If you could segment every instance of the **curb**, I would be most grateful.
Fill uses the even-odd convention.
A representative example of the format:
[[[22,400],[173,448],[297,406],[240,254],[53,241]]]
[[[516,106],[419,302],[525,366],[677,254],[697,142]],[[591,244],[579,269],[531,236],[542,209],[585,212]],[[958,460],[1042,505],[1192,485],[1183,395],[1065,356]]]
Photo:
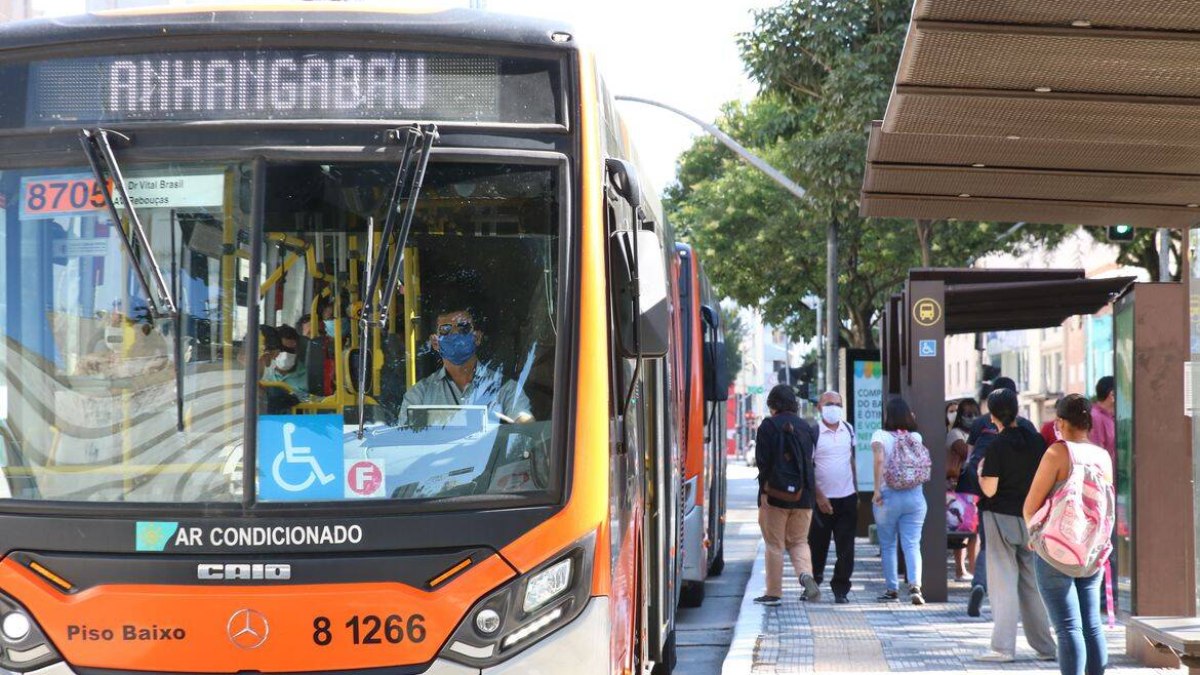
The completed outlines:
[[[755,650],[762,631],[766,607],[753,602],[757,589],[765,587],[765,558],[762,554],[763,550],[763,543],[760,537],[756,546],[753,568],[746,585],[729,649],[724,660],[721,671],[722,675],[749,675],[753,669]]]

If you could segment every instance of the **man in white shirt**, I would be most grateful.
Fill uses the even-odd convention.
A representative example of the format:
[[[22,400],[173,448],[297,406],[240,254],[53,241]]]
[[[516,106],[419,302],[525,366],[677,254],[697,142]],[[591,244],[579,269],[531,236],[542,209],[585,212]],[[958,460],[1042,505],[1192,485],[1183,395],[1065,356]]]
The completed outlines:
[[[821,420],[814,427],[815,444],[814,457],[817,508],[809,533],[809,541],[815,578],[819,585],[823,579],[831,538],[836,548],[836,561],[830,585],[837,604],[846,604],[851,585],[858,514],[857,480],[854,457],[855,434],[852,426],[844,420],[844,409],[841,394],[828,390],[817,400]]]

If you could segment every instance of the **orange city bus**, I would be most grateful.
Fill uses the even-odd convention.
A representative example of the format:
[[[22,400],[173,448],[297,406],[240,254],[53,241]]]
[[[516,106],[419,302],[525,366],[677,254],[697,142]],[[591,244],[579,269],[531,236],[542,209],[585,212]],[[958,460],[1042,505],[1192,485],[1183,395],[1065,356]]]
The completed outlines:
[[[683,371],[682,316],[694,345],[708,345],[695,266],[688,273],[690,307],[683,308],[675,239],[649,189],[641,187],[627,136],[588,52],[560,25],[461,10],[421,14],[317,2],[299,7],[171,7],[22,22],[0,28],[0,408],[0,670],[43,674],[196,673],[667,673],[674,663],[674,614],[680,591],[684,448],[681,382],[698,391],[694,364]],[[720,475],[705,474],[709,495]]]
[[[684,454],[682,522],[683,532],[680,603],[687,607],[701,606],[705,596],[705,581],[709,575],[719,575],[724,569],[724,530],[726,507],[726,456],[725,449],[726,423],[723,406],[728,397],[728,379],[718,303],[702,265],[689,244],[676,243],[680,264],[679,303],[683,350],[688,363],[684,364],[687,374],[682,389],[684,413],[682,417]]]

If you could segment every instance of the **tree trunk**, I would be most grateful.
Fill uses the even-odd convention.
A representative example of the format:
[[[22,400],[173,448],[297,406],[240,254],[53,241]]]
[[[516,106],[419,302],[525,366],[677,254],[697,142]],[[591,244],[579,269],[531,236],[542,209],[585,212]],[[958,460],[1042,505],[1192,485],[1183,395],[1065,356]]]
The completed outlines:
[[[933,234],[933,221],[929,220],[916,220],[916,229],[921,255],[921,263],[922,267],[927,268],[931,267],[931,242]]]

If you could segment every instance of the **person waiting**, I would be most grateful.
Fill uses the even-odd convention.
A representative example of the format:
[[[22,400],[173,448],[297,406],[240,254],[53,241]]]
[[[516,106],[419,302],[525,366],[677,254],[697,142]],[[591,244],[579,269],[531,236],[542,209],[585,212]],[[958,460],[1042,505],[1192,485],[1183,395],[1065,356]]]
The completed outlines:
[[[824,575],[831,539],[836,549],[836,560],[830,585],[836,604],[847,604],[854,567],[855,539],[858,517],[858,492],[854,450],[855,430],[844,418],[845,414],[841,394],[827,390],[818,400],[819,421],[814,425],[817,439],[814,451],[816,502],[818,512],[814,516],[808,538],[811,551],[815,582],[820,585]]]
[[[988,446],[979,466],[979,484],[985,498],[980,505],[987,543],[986,550],[989,591],[994,622],[990,650],[976,657],[978,661],[1001,663],[1015,660],[1018,617],[1023,625],[1026,638],[1040,660],[1054,660],[1056,647],[1051,635],[1047,615],[1038,590],[1035,567],[1036,556],[1029,548],[1029,535],[1023,515],[1024,504],[1034,477],[1046,448],[1044,440],[1036,429],[1018,423],[1018,397],[1011,389],[998,389],[990,394],[987,400],[989,412],[993,422],[1000,431]]]
[[[897,483],[892,475],[897,464],[895,454],[913,456],[923,451],[926,471],[924,479],[928,480],[929,456],[917,427],[916,417],[905,400],[896,396],[886,403],[882,428],[874,433],[871,443],[874,454],[874,471],[875,489],[872,502],[880,548],[886,588],[877,599],[884,602],[899,601],[899,575],[897,553],[897,537],[904,554],[908,579],[918,581],[909,586],[909,600],[914,604],[922,606],[925,602],[919,582],[922,577],[921,533],[928,509],[922,484]]]

